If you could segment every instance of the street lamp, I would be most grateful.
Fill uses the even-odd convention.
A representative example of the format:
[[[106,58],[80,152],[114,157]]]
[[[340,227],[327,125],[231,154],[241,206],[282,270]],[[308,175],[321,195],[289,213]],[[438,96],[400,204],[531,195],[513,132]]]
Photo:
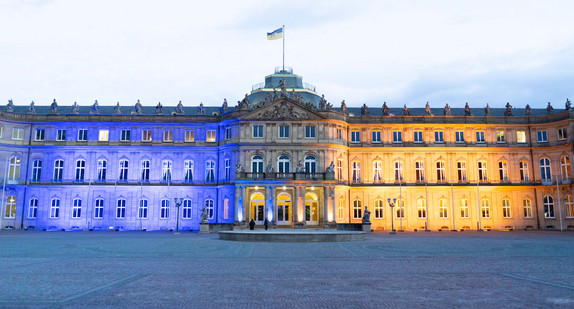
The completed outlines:
[[[179,198],[179,200],[178,202],[178,198],[174,198],[175,205],[177,210],[177,214],[176,229],[176,234],[179,234],[179,213],[180,213],[179,209],[182,204],[183,200],[183,198]]]
[[[391,216],[392,230],[389,234],[393,235],[397,233],[395,232],[394,228],[394,224],[393,209],[395,205],[396,201],[396,197],[395,199],[394,197],[391,203],[391,198],[388,198],[388,202],[390,207],[391,207]]]

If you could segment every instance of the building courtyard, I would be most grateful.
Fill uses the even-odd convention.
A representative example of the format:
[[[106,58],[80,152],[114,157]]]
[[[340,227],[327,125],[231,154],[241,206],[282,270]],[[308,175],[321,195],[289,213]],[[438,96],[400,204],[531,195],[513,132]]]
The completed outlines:
[[[216,234],[182,233],[178,235],[168,232],[66,232],[0,231],[0,285],[2,289],[0,308],[98,308],[105,307],[142,308],[263,308],[450,308],[454,307],[509,308],[574,307],[574,235],[570,232],[535,231],[489,232],[406,232],[395,235],[379,232],[367,235],[365,241],[324,243],[265,243],[221,241]]]

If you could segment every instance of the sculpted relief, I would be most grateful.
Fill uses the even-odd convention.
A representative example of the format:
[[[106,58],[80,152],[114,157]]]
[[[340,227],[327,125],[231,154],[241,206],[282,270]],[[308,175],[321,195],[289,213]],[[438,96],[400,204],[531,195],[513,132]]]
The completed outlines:
[[[309,119],[313,117],[310,114],[302,109],[298,108],[291,104],[286,101],[283,101],[278,104],[273,106],[254,115],[254,118],[263,119]]]

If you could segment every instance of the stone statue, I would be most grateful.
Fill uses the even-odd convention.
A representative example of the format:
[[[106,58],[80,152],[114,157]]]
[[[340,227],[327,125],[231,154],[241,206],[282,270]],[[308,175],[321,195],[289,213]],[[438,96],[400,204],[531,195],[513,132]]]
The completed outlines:
[[[137,115],[141,115],[142,113],[142,103],[141,105],[140,100],[137,100],[136,104],[135,105],[135,111],[132,112],[132,115],[136,114]]]
[[[331,161],[329,166],[326,168],[326,172],[334,172],[335,168],[334,163],[335,162]]]
[[[113,113],[114,114],[121,114],[121,109],[120,104],[118,101],[117,104],[114,108]]]
[[[430,105],[428,101],[427,102],[425,106],[425,111],[427,116],[433,115],[431,113]]]
[[[99,114],[99,105],[97,100],[95,100],[95,103],[91,106],[91,110],[90,113],[93,114]]]
[[[386,102],[384,102],[382,108],[383,117],[384,116],[389,116],[390,109],[387,105]]]
[[[239,174],[244,172],[244,170],[241,164],[238,163],[234,166],[236,166],[236,174]]]
[[[221,108],[220,110],[222,114],[223,113],[227,112],[228,108],[228,104],[226,99],[225,97]]]
[[[327,101],[326,102],[325,98],[324,94],[323,94],[319,101],[319,108],[320,110],[324,110],[326,109]]]
[[[243,100],[242,101],[238,101],[238,109],[241,110],[248,110],[250,107],[250,101],[248,95],[249,94],[245,94],[245,96]],[[268,96],[269,98],[269,93]]]
[[[565,110],[567,110],[567,111],[571,109],[571,103],[567,97],[567,99],[565,105]]]
[[[365,204],[364,216],[363,214],[362,223],[365,224],[370,224],[370,216],[371,212],[369,211],[367,206]]]
[[[269,160],[267,165],[266,168],[266,173],[273,173],[274,171],[273,165],[271,161],[272,160]]]
[[[451,108],[448,104],[447,102],[444,108],[443,114],[446,116],[451,116]]]
[[[155,108],[155,114],[159,115],[163,114],[163,107],[161,103],[162,102],[158,102],[158,103]]]
[[[485,112],[485,116],[491,116],[491,110],[488,103],[487,104],[484,110]]]
[[[362,108],[361,106],[361,115],[364,116],[369,116],[369,112],[368,108],[366,104],[363,104]]]
[[[554,113],[553,112],[553,108],[550,102],[549,101],[547,106],[546,110],[547,108],[547,113],[550,114]]]
[[[200,210],[202,211],[201,218],[201,223],[208,223],[208,213],[206,208],[205,206]]]
[[[183,115],[184,113],[182,101],[180,100],[176,107],[174,114],[179,115]]]
[[[74,102],[73,106],[72,107],[71,113],[74,114],[78,114],[79,112],[79,107],[77,103],[78,102]]]
[[[279,85],[281,90],[280,95],[283,98],[287,97],[286,84],[286,80],[284,79],[280,81]]]
[[[278,88],[282,90],[282,89],[286,88],[286,84],[285,86],[286,80],[284,79],[280,79],[282,80],[279,80],[278,84]]]
[[[530,104],[527,104],[525,110],[526,116],[530,116],[532,111],[532,108],[528,105]]]
[[[341,103],[341,112],[345,114],[348,114],[346,104],[344,99]]]
[[[301,160],[299,160],[296,167],[296,172],[300,173],[305,172],[305,169],[303,165]]]
[[[35,108],[35,104],[33,100],[30,104],[29,111],[30,114],[34,114],[36,113]]]
[[[13,102],[13,100],[11,99],[9,100],[8,101],[7,108],[7,112],[13,112],[14,107]]]
[[[403,116],[410,116],[410,111],[408,107],[407,108],[406,103],[403,108]]]
[[[469,106],[468,102],[466,102],[464,110],[465,110],[465,116],[472,116],[470,107]]]
[[[51,104],[50,109],[50,114],[57,114],[58,112],[57,110],[58,106],[56,101],[55,98]]]
[[[509,103],[508,101],[506,105],[506,107],[505,105],[506,109],[504,113],[504,114],[506,117],[514,115],[512,113],[512,107]]]
[[[200,105],[198,107],[198,115],[205,115],[205,110],[204,106],[202,102],[200,102]]]

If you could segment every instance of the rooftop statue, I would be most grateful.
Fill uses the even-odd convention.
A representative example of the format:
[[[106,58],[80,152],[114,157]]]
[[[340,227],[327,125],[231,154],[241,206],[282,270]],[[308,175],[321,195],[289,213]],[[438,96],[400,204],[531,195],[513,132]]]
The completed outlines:
[[[403,116],[410,116],[410,111],[408,107],[407,108],[406,103],[403,108]]]
[[[484,110],[485,112],[485,116],[491,116],[491,110],[488,103],[487,104]]]
[[[346,104],[344,99],[341,103],[341,112],[345,114],[348,114]]]
[[[390,109],[387,105],[386,102],[384,102],[382,108],[383,117],[384,116],[389,116]]]
[[[279,80],[278,84],[278,88],[282,90],[285,88],[286,88],[286,80],[284,79],[280,79],[282,80]]]
[[[567,110],[567,111],[571,109],[571,103],[567,97],[567,99],[565,105],[565,110]]]
[[[362,108],[361,106],[361,115],[364,116],[369,116],[369,112],[368,108],[366,104],[363,104]]]
[[[550,102],[548,102],[547,109],[546,107],[548,114],[552,114],[553,112],[553,108]]]
[[[227,112],[228,108],[228,104],[226,98],[224,98],[224,101],[220,110],[222,112],[220,113],[224,113]]]
[[[326,102],[325,97],[323,93],[319,101],[319,110],[325,110],[327,105],[327,100]]]
[[[116,114],[121,114],[121,109],[120,104],[118,101],[117,104],[114,108],[114,109],[113,113]]]
[[[13,100],[11,99],[9,100],[8,101],[7,108],[7,112],[13,112],[14,105],[13,104]]]
[[[177,106],[176,107],[175,111],[174,113],[178,115],[183,115],[184,113],[182,101],[180,100]]]
[[[448,104],[447,102],[444,108],[443,114],[446,116],[451,116],[451,108]]]
[[[205,110],[204,106],[202,102],[200,102],[200,105],[198,107],[198,115],[205,115]]]
[[[161,103],[162,102],[158,102],[158,103],[155,108],[155,114],[159,115],[163,114],[163,107]]]
[[[72,107],[71,113],[74,114],[78,114],[79,112],[79,107],[77,103],[78,102],[74,102],[73,106]]]
[[[426,115],[428,116],[432,115],[431,112],[430,105],[428,101],[427,102],[425,106]]]
[[[532,109],[529,105],[528,103],[526,106],[526,112],[525,110],[526,116],[530,116],[532,111]]]
[[[35,104],[33,100],[30,104],[29,111],[30,114],[35,114],[36,112],[35,108]]]
[[[91,110],[90,113],[93,114],[99,114],[99,105],[97,100],[95,100],[95,103],[91,106]]]
[[[57,111],[58,106],[56,101],[55,98],[51,104],[50,109],[50,114],[55,114],[59,113]]]
[[[513,115],[512,112],[512,107],[509,103],[508,101],[506,105],[506,111],[505,109],[504,115],[508,117],[508,116],[512,116]]]
[[[245,96],[243,100],[239,102],[238,103],[238,108],[241,110],[246,110],[250,108],[250,101],[248,97],[248,94],[245,94]],[[269,94],[268,95],[269,97]]]
[[[472,116],[470,107],[469,106],[468,102],[466,102],[465,107],[465,116]]]
[[[287,97],[286,84],[286,80],[284,79],[280,81],[279,84],[281,90],[280,94],[282,98]]]
[[[137,101],[135,105],[135,111],[132,111],[131,115],[141,115],[142,113],[142,103],[141,105],[140,100],[137,100]]]

